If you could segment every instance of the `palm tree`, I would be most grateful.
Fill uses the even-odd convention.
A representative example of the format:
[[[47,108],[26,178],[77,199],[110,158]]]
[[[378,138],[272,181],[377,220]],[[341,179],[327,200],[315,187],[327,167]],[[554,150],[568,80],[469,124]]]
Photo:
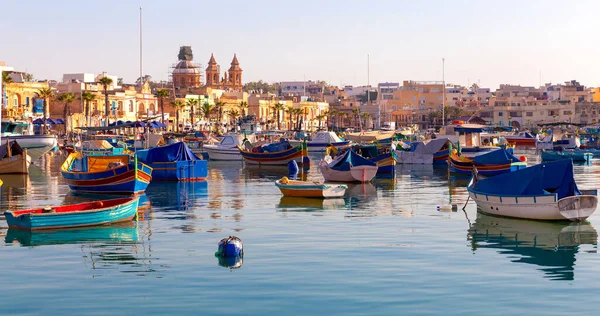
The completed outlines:
[[[194,113],[194,106],[198,105],[198,99],[187,99],[186,105],[190,107],[190,120],[192,127],[193,130],[194,128],[194,117],[193,119]]]
[[[241,110],[241,114],[242,116],[246,116],[247,114],[247,110],[249,107],[248,103],[244,101],[241,101],[239,106]]]
[[[367,121],[370,117],[370,114],[369,113],[363,112],[361,115],[361,116],[364,121],[365,122],[361,125],[366,127],[367,125]]]
[[[109,122],[109,110],[108,91],[108,86],[112,84],[113,80],[109,77],[105,77],[100,78],[98,82],[103,86],[105,98],[105,115],[106,117],[105,126],[108,126]]]
[[[346,120],[348,119],[349,115],[349,113],[345,112],[341,113],[340,114],[341,118],[340,123],[340,127],[345,127],[346,125]]]
[[[360,125],[358,119],[359,121],[360,109],[356,108],[351,110],[353,111],[352,112],[354,116],[356,128],[357,127]]]
[[[289,118],[289,123],[288,130],[292,130],[292,117],[293,119],[294,109],[291,107],[289,107],[284,111],[288,114]]]
[[[300,117],[304,112],[302,108],[297,108],[295,109],[294,110],[294,114],[296,114],[296,129],[299,130],[301,129],[300,122]]]
[[[214,111],[218,114],[217,119],[217,125],[214,126],[221,125],[224,107],[225,106],[225,102],[219,100],[215,103],[215,107]]]
[[[46,122],[48,115],[49,102],[53,95],[54,94],[52,89],[48,87],[49,88],[44,88],[40,89],[37,93],[39,97],[43,99],[43,123],[42,134],[46,134],[47,130],[46,129]]]
[[[277,124],[277,129],[280,130],[281,130],[280,121],[281,111],[285,110],[285,107],[283,103],[277,102],[273,107],[274,112],[276,112]]]
[[[181,110],[185,107],[185,104],[180,100],[176,100],[176,101],[169,103],[175,108],[176,112],[176,122],[177,132],[179,132],[180,131],[179,126],[179,114]]]
[[[164,124],[164,98],[165,98],[169,97],[169,93],[168,90],[164,89],[157,89],[155,93],[155,97],[159,99],[161,111],[161,123]]]
[[[63,116],[65,128],[65,133],[67,133],[69,125],[68,124],[68,118],[71,114],[71,105],[70,105],[75,99],[75,97],[73,93],[68,92],[60,95],[59,94],[58,100],[64,103]]]
[[[87,91],[83,91],[85,92],[82,92],[81,99],[84,103],[84,113],[86,120],[86,127],[90,125],[91,116],[90,118],[90,102],[94,101],[96,96],[91,92]]]
[[[321,130],[321,125],[323,118],[324,120],[326,116],[322,114],[321,115],[317,115],[316,118],[318,120],[319,124],[318,129]]]
[[[239,115],[240,115],[238,111],[233,109],[232,111],[231,109],[228,113],[233,121],[234,126],[236,124],[236,120]]]

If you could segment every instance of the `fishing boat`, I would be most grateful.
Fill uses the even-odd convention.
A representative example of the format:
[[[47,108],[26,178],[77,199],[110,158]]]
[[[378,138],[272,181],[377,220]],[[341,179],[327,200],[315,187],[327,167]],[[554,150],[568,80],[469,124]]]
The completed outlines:
[[[90,156],[86,156],[76,152],[69,155],[61,167],[61,173],[72,191],[88,193],[134,193],[143,192],[147,187],[152,177],[152,168],[142,163],[137,161],[137,155],[133,159],[128,155]]]
[[[336,198],[343,197],[348,186],[335,184],[336,185],[314,182],[291,180],[284,176],[283,178],[274,182],[284,196],[294,197],[317,198]]]
[[[32,159],[28,154],[28,150],[21,148],[17,141],[9,141],[4,144],[0,146],[0,174],[29,174],[29,167],[31,163]]]
[[[528,132],[519,132],[518,134],[514,135],[508,135],[504,136],[504,137],[508,143],[513,144],[517,146],[530,147],[535,147],[537,138],[530,133]]]
[[[239,152],[242,156],[247,164],[266,165],[279,165],[286,166],[290,161],[294,160],[300,164],[305,162],[302,160],[308,160],[308,151],[304,145],[294,147],[285,139],[281,139],[279,142],[262,146],[255,146],[244,148],[237,146]]]
[[[110,144],[107,140],[101,139],[95,140],[88,140],[81,142],[81,146],[74,146],[85,155],[121,155],[125,153],[125,147],[116,147]]]
[[[540,164],[512,172],[480,180],[476,170],[467,188],[469,192],[469,197],[475,201],[479,211],[493,215],[540,220],[562,220],[581,221],[593,214],[598,204],[597,190],[579,190],[574,178],[572,160],[569,159]]]
[[[4,214],[9,228],[15,228],[29,230],[57,229],[103,225],[121,222],[130,221],[136,216],[138,206],[139,198],[135,196],[133,197],[107,200],[82,203],[63,206],[54,206],[27,210],[13,211],[6,211]]]
[[[566,160],[571,159],[575,162],[589,162],[593,157],[592,153],[577,151],[551,151],[545,150],[541,152],[542,161],[551,161]]]
[[[396,159],[395,152],[388,146],[383,145],[374,143],[375,144],[360,145],[356,145],[351,149],[358,153],[362,156],[376,163],[378,167],[376,177],[385,178],[391,178],[395,177]],[[333,146],[331,148],[333,151]]]
[[[255,136],[252,134],[248,135],[240,134],[229,134],[224,136],[221,140],[219,144],[209,145],[204,145],[203,148],[208,154],[210,160],[227,161],[242,161],[243,157],[237,147],[244,147],[244,143],[247,141],[251,142],[251,143],[255,141]]]
[[[138,160],[152,168],[152,179],[162,181],[202,181],[206,179],[207,175],[207,161],[199,158],[191,151],[185,143],[180,142],[165,146],[136,151]]]
[[[489,177],[526,168],[527,167],[526,163],[509,153],[506,149],[503,148],[499,150],[488,152],[488,153],[471,158],[460,156],[455,152],[449,157],[450,168],[451,172],[461,174],[471,174],[475,165],[477,171],[480,175]]]
[[[470,158],[492,151],[500,149],[501,147],[488,142],[486,144],[482,139],[482,133],[494,131],[492,126],[473,124],[455,124],[442,127],[436,139],[447,139],[454,144],[457,144],[456,148],[460,148],[461,154],[469,158]],[[512,153],[512,147],[510,148],[506,147]],[[490,137],[488,133],[487,138]]]
[[[307,141],[307,146],[308,152],[325,152],[328,146],[333,146],[338,149],[342,149],[348,147],[351,142],[348,140],[343,140],[337,136],[334,132],[328,131],[321,131],[316,133],[313,138]],[[290,144],[293,146],[300,146],[303,141],[301,140],[290,140]]]
[[[360,131],[362,132],[348,133],[345,137],[345,139],[350,141],[354,143],[365,143],[376,142],[380,143],[384,142],[385,143],[389,143],[395,136],[395,131]]]
[[[329,156],[324,156],[326,157],[319,162],[319,170],[323,176],[326,182],[369,182],[376,176],[378,168],[376,163],[363,157],[351,150],[348,150],[334,159]]]
[[[27,149],[28,153],[33,161],[38,159],[51,150],[58,146],[57,135],[27,135],[26,133],[28,129],[28,123],[24,122],[8,121],[1,121],[1,131],[2,139],[5,140],[17,141],[22,149]]]

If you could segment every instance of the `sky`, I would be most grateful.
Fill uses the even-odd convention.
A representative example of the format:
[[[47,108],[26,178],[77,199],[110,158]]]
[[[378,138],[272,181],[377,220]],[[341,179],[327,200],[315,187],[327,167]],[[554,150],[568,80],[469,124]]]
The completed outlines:
[[[139,76],[139,8],[143,6],[143,73],[151,75],[154,80],[169,80],[169,66],[177,62],[177,54],[181,45],[192,46],[195,61],[205,68],[212,52],[223,70],[228,69],[235,52],[243,71],[243,82],[262,80],[270,82],[300,80],[324,80],[333,85],[375,85],[380,82],[400,82],[404,80],[441,81],[443,72],[447,83],[495,88],[504,83],[537,86],[542,83],[576,80],[587,86],[600,86],[600,42],[597,33],[600,28],[600,0],[567,1],[543,0],[481,0],[429,1],[380,0],[372,1],[337,0],[273,1],[269,0],[239,1],[235,0],[219,1],[180,0],[162,1],[120,0],[85,1],[8,0],[0,2],[0,59],[17,70],[30,72],[38,79],[61,79],[64,73],[107,73],[124,78],[125,82],[134,82]]]

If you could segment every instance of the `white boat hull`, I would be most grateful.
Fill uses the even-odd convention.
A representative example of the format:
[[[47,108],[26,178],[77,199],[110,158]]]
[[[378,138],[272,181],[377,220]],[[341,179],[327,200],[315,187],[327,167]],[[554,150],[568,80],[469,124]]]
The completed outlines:
[[[0,160],[0,174],[28,174],[28,170],[32,160],[30,156],[25,151],[25,153],[6,158]]]
[[[203,149],[207,152],[210,160],[227,161],[242,161],[243,158],[239,151],[237,147],[231,148],[216,148],[206,145]]]
[[[340,171],[331,169],[328,165],[323,159],[319,165],[319,170],[323,176],[326,182],[368,182],[372,180],[375,176],[377,172],[378,166],[357,166],[351,167],[350,171]]]
[[[513,197],[489,195],[473,192],[469,192],[470,197],[476,202],[479,211],[492,215],[539,220],[567,220],[578,221],[583,220],[593,214],[596,209],[598,200],[596,196],[590,195],[585,195],[573,197],[569,197],[557,200],[556,195]]]
[[[21,148],[28,150],[28,154],[32,160],[36,160],[57,146],[58,142],[56,136],[50,135],[9,135],[7,136],[2,136],[2,141],[10,140],[14,140],[18,143]]]

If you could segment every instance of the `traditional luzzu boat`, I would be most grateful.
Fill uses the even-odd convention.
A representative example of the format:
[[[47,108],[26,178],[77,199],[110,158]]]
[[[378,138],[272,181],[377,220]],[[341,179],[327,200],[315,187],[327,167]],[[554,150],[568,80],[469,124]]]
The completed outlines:
[[[199,158],[191,151],[185,143],[181,142],[177,142],[166,146],[158,147],[144,150],[140,150],[136,152],[139,161],[151,167],[153,180],[170,181],[204,181],[207,176],[207,161]]]
[[[308,152],[304,143],[300,146],[292,147],[287,140],[282,139],[277,143],[261,146],[256,146],[249,148],[242,148],[238,145],[237,148],[247,164],[266,165],[280,165],[284,166],[293,160],[300,164],[305,162],[303,160],[308,159]]]
[[[369,144],[365,145],[356,145],[351,149],[358,153],[362,156],[376,163],[378,167],[376,177],[385,178],[394,178],[396,170],[396,155],[394,151],[388,146],[380,144]],[[332,146],[328,152],[332,152],[337,153]]]
[[[321,131],[316,133],[314,137],[311,140],[307,141],[307,148],[308,152],[325,152],[328,146],[333,146],[338,149],[342,149],[348,147],[351,141],[347,140],[343,140],[338,137],[334,132]],[[289,141],[294,146],[300,146],[302,142],[300,139],[295,141]]]
[[[40,208],[27,210],[13,211],[6,211],[4,214],[9,228],[32,230],[57,229],[102,225],[110,224],[119,222],[130,221],[136,216],[138,207],[139,197],[132,197],[91,202],[61,206]]]
[[[253,134],[248,135],[240,134],[229,134],[224,136],[221,140],[219,144],[209,145],[204,145],[203,148],[208,154],[210,160],[229,161],[242,161],[243,158],[238,149],[238,146],[243,147],[245,142],[248,141],[251,143],[255,141],[255,135]]]
[[[504,136],[504,137],[508,143],[513,144],[517,146],[531,147],[535,147],[537,138],[530,133],[528,132],[521,132],[515,135],[508,135]]]
[[[136,221],[129,221],[127,222],[119,223],[112,225],[93,226],[67,229],[55,229],[37,230],[9,229],[6,234],[5,239],[5,243],[12,243],[16,242],[20,245],[26,247],[31,247],[48,245],[69,244],[97,243],[108,244],[133,244],[137,243],[139,239]]]
[[[579,190],[574,179],[572,159],[540,164],[520,170],[484,179],[478,179],[477,173],[475,172],[468,186],[469,196],[476,202],[479,211],[493,215],[539,220],[563,220],[580,221],[589,217],[596,209],[598,203],[597,190]]]
[[[338,198],[344,196],[347,187],[346,185],[332,184],[313,182],[291,180],[284,176],[283,178],[274,182],[284,196],[293,197],[316,198]]]
[[[577,151],[551,151],[545,150],[541,152],[542,161],[551,161],[566,160],[571,159],[575,162],[589,162],[593,157],[592,153]]]
[[[61,173],[72,191],[88,193],[134,193],[143,192],[147,187],[152,177],[152,168],[138,161],[135,155],[132,162],[132,157],[126,155],[94,156],[85,156],[80,153],[76,152],[69,155],[61,167]]]
[[[85,155],[120,155],[125,154],[125,147],[115,147],[106,140],[99,139],[97,140],[87,140],[82,142],[80,146],[79,150]]]
[[[377,175],[378,167],[376,163],[363,157],[351,150],[348,150],[333,160],[328,156],[321,160],[319,164],[319,170],[323,176],[326,182],[369,182]]]
[[[28,154],[28,151],[24,149],[15,141],[7,141],[6,143],[0,146],[0,174],[28,174],[29,167],[31,163],[32,159]]]
[[[450,168],[451,172],[462,174],[471,174],[475,165],[479,174],[485,176],[493,176],[526,168],[527,164],[511,154],[506,149],[502,148],[499,150],[493,151],[471,158],[460,156],[455,152],[449,157]]]

